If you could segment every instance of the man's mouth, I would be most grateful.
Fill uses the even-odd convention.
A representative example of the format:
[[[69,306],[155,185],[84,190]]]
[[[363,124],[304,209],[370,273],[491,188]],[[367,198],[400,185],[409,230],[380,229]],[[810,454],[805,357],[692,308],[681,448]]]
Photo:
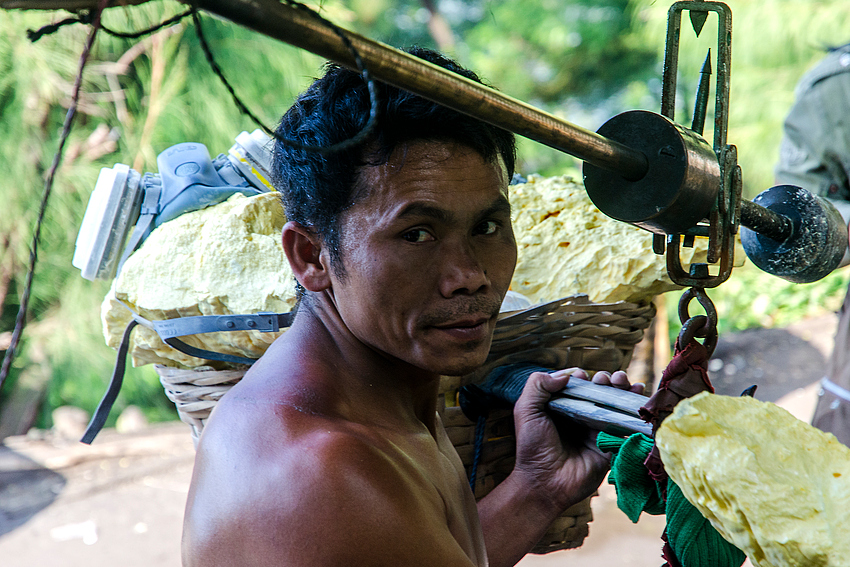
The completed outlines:
[[[489,340],[492,332],[492,323],[498,317],[501,301],[497,296],[480,295],[440,306],[430,311],[419,320],[419,325],[423,328],[435,330],[441,335],[460,342],[472,343]]]
[[[466,341],[481,340],[487,338],[490,332],[490,328],[489,324],[491,317],[482,314],[481,316],[469,317],[435,325],[433,327],[442,332],[446,333],[450,336],[456,339]]]

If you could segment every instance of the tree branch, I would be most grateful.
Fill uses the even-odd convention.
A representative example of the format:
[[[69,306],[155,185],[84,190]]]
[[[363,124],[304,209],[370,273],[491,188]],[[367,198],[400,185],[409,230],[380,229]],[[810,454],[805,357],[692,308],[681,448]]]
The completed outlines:
[[[83,10],[93,10],[97,8],[98,0],[0,0],[0,8],[8,10],[66,10],[72,12],[77,12]],[[107,8],[120,7],[143,4],[151,0],[112,0],[108,3]]]

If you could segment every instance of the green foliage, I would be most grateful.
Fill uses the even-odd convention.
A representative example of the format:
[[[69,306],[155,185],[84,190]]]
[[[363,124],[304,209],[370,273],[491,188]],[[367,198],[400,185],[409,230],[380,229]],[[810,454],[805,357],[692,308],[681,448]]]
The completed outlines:
[[[39,425],[49,426],[51,409],[69,403],[93,412],[111,374],[115,353],[104,344],[98,307],[108,287],[83,280],[71,265],[77,231],[100,168],[124,162],[140,172],[156,170],[156,154],[174,144],[187,141],[205,142],[213,156],[228,149],[237,133],[257,127],[236,108],[203,56],[190,19],[143,39],[122,39],[100,32],[85,72],[81,105],[53,189],[43,226],[27,326],[19,356],[0,400],[7,400],[18,376],[32,366],[49,365],[51,377]],[[0,118],[0,196],[6,208],[0,218],[0,284],[6,274],[12,277],[8,289],[0,285],[0,337],[12,330],[24,282],[30,246],[46,172],[53,161],[88,27],[77,25],[63,28],[33,44],[23,34],[67,15],[36,12],[5,12],[0,20]],[[260,119],[272,126],[321,65],[320,58],[207,16],[202,16],[204,32],[224,73]],[[150,419],[172,419],[177,415],[151,367],[128,370],[110,425],[122,408],[131,403],[143,407]],[[140,31],[186,9],[180,3],[152,3],[106,12],[103,24],[116,31]]]
[[[718,331],[721,337],[725,334],[756,328],[770,328],[783,327],[802,319],[837,312],[841,306],[850,283],[850,269],[839,269],[817,282],[806,284],[795,284],[763,272],[749,262],[742,267],[734,269],[729,279],[717,288],[705,290],[714,304],[718,315]],[[665,295],[670,344],[673,344],[682,327],[676,308],[682,292],[671,292]],[[689,312],[692,316],[704,314],[704,310],[694,301]]]
[[[781,327],[803,318],[837,311],[840,307],[850,280],[850,270],[838,270],[817,282],[806,284],[795,284],[762,272],[751,264],[735,269],[729,280],[714,290],[707,290],[717,309],[719,317],[718,327],[721,332],[729,332],[758,327]]]
[[[627,0],[583,0],[571,2],[507,0],[509,1],[488,3],[486,25],[476,26],[464,37],[472,66],[495,84],[503,86],[512,96],[539,104],[560,103],[566,98],[593,96],[597,100],[618,91],[623,83],[637,76],[647,78],[654,62],[654,51],[642,46],[628,45],[631,36],[632,4]]]
[[[187,19],[151,37],[127,40],[100,33],[84,77],[84,98],[59,171],[43,229],[28,329],[11,381],[0,395],[7,397],[17,375],[37,364],[51,367],[51,380],[40,425],[48,427],[50,408],[70,403],[93,411],[111,373],[114,355],[101,338],[99,307],[106,286],[83,281],[70,265],[77,230],[100,168],[124,162],[140,172],[156,170],[156,154],[174,144],[191,140],[206,144],[213,156],[228,149],[237,133],[257,127],[238,110],[204,58],[192,21]],[[329,19],[360,34],[397,46],[421,45],[444,49],[504,92],[592,131],[616,113],[635,108],[658,110],[668,3],[646,0],[322,0],[320,9]],[[66,17],[66,13],[4,12],[0,22],[0,198],[5,205],[0,220],[0,338],[13,328],[45,175],[53,159],[88,27],[68,26],[32,44],[23,32]],[[748,197],[771,185],[783,118],[792,101],[795,82],[822,55],[824,46],[850,42],[850,13],[843,0],[728,0],[734,13],[731,93],[728,142],[738,147]],[[202,16],[203,28],[217,62],[242,99],[261,120],[271,126],[322,66],[320,58],[212,17]],[[721,332],[759,325],[782,325],[821,309],[836,309],[849,276],[846,270],[813,285],[792,285],[747,267],[735,270],[730,281],[710,293],[721,316]],[[699,39],[683,23],[676,120],[689,125],[699,70],[708,50],[716,44],[716,17],[711,15]],[[129,369],[118,405],[136,404],[145,408],[151,419],[172,418],[175,414],[151,368]],[[103,23],[117,31],[142,30],[184,10],[183,3],[161,1],[107,11]],[[519,172],[552,175],[578,172],[576,159],[521,138]],[[440,37],[433,25],[440,17],[450,33]],[[709,113],[705,137],[712,140],[712,117]]]

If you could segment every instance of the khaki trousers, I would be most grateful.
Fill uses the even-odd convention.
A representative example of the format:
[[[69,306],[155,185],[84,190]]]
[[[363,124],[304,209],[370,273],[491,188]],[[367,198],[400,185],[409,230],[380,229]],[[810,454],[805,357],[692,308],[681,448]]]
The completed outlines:
[[[834,347],[827,369],[827,374],[823,381],[812,422],[814,426],[821,430],[833,433],[839,441],[846,445],[850,446],[850,288],[848,288],[839,316],[839,320]]]

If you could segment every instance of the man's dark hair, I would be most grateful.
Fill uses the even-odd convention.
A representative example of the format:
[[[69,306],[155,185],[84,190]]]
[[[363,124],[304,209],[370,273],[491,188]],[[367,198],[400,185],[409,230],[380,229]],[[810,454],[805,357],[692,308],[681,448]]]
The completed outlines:
[[[382,83],[377,83],[378,124],[371,137],[363,144],[329,154],[307,151],[277,140],[274,149],[274,183],[281,193],[287,219],[314,229],[329,248],[333,265],[342,272],[339,228],[341,214],[355,202],[358,197],[356,183],[359,170],[364,165],[385,163],[400,144],[417,140],[454,142],[470,148],[492,163],[501,157],[507,170],[508,180],[512,177],[516,159],[515,140],[513,134],[427,100],[419,96]],[[284,115],[277,129],[278,136],[306,145],[328,147],[354,137],[367,124],[370,113],[369,91],[361,75],[335,64],[328,64],[324,75],[313,83]],[[477,75],[437,52],[422,48],[412,48],[409,53],[473,80],[482,82]]]

